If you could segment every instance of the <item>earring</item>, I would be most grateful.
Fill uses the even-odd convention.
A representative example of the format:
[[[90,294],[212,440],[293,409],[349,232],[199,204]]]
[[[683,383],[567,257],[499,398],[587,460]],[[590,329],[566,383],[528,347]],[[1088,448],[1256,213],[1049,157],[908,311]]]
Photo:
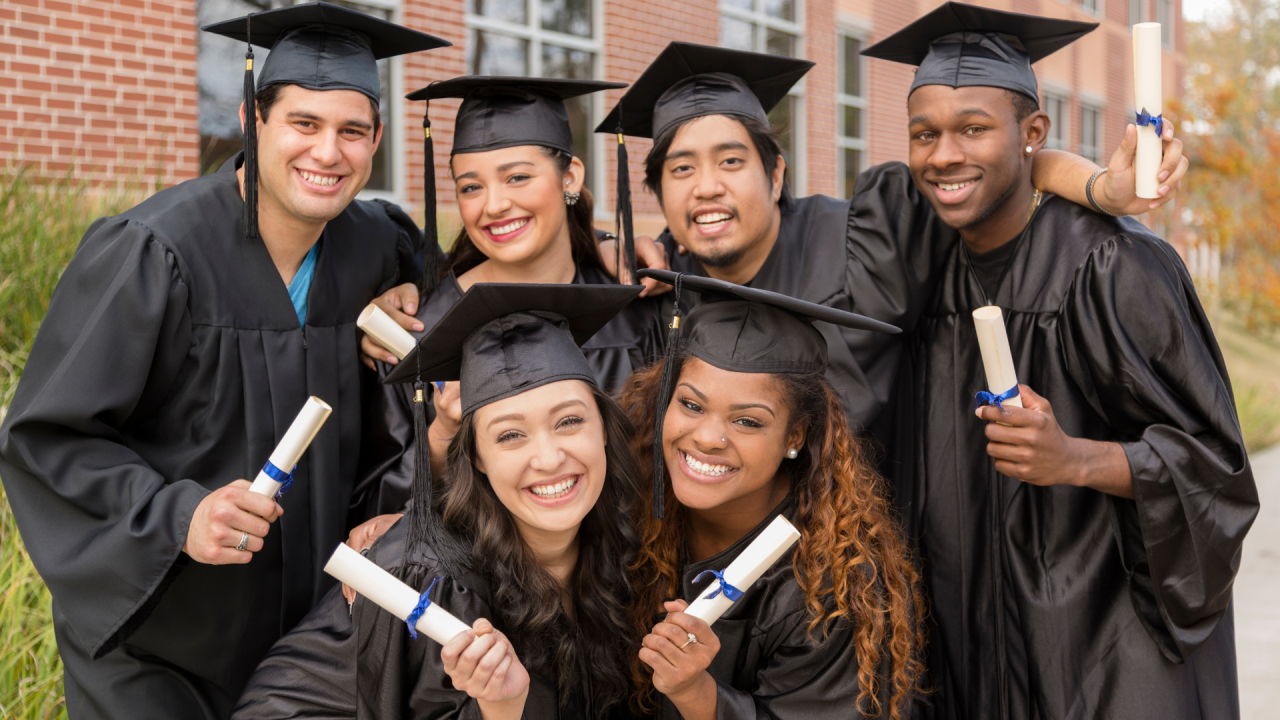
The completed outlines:
[[[789,459],[794,459],[798,456],[798,452],[796,449],[792,448],[787,450],[786,457]]]
[[[581,192],[573,192],[571,193],[566,191],[564,194],[564,201],[567,206],[571,206],[576,205],[580,198]]]
[[[1028,155],[1033,153],[1033,147],[1029,145],[1025,147],[1025,151]]]

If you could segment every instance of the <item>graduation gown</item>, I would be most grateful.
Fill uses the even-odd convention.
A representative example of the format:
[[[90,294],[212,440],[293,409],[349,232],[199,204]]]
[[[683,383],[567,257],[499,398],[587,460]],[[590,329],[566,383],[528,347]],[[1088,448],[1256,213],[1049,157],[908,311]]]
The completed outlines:
[[[421,633],[416,640],[409,635],[405,623],[359,595],[350,611],[337,587],[293,631],[279,640],[256,670],[232,716],[233,720],[342,719],[399,720],[480,720],[479,704],[464,692],[454,689],[440,658],[441,646]],[[458,577],[443,576],[432,593],[432,601],[471,626],[477,618],[494,618],[489,587],[485,578],[470,572]],[[587,720],[583,699],[577,696],[564,705],[558,700],[554,680],[530,673],[530,687],[523,715],[531,720]],[[371,549],[369,558],[398,577],[404,576],[401,567],[409,522],[403,520],[395,524]],[[434,559],[426,558],[425,583],[444,571],[434,569]]]
[[[708,669],[717,686],[717,720],[767,720],[773,718],[794,718],[844,720],[861,717],[855,708],[860,689],[853,626],[843,618],[831,624],[825,640],[820,629],[811,640],[807,632],[810,619],[803,592],[795,578],[792,547],[746,591],[712,627],[722,646]],[[724,569],[779,515],[794,518],[794,500],[790,495],[751,532],[717,555],[682,567],[681,597],[691,604],[715,579],[709,575],[695,584],[694,579],[703,571]],[[681,720],[674,705],[659,693],[660,705],[658,717],[664,720]],[[882,707],[888,707],[888,692],[881,694]],[[828,610],[835,605],[828,600]]]
[[[872,317],[907,330],[915,324],[939,277],[946,252],[957,244],[958,234],[941,222],[913,184],[906,164],[888,163],[870,168],[859,175],[853,197],[847,201],[818,195],[798,199],[785,196],[780,202],[781,220],[777,241],[756,276],[745,285]],[[888,404],[902,353],[902,337],[838,327],[825,322],[814,323],[828,341],[829,361],[826,376],[842,398],[847,416],[856,431],[877,430],[874,424]],[[689,254],[679,255],[672,235],[665,231],[659,239],[666,247],[672,270],[708,277],[702,265]],[[682,308],[696,304],[696,293],[682,293]],[[662,303],[666,323],[670,322],[671,302]]]
[[[929,660],[938,717],[981,719],[1150,718],[1235,718],[1239,713],[1230,595],[1243,540],[1259,505],[1223,360],[1190,278],[1174,250],[1134,221],[1107,218],[1048,195],[1020,237],[993,300],[1003,309],[1018,379],[1051,402],[1056,419],[1067,435],[1120,443],[1131,469],[1135,501],[1071,486],[1039,487],[997,474],[986,451],[985,424],[973,416],[975,391],[988,389],[970,311],[987,303],[962,246],[954,247],[931,306],[915,330],[897,396],[896,491],[909,535],[918,539],[933,610]]]
[[[365,453],[358,490],[362,503],[373,509],[367,515],[401,512],[410,495],[414,465],[413,384],[403,383],[386,387],[376,393],[368,408],[366,423]],[[582,350],[600,388],[607,393],[618,392],[632,372],[653,362],[661,353],[665,337],[660,308],[667,304],[656,298],[639,298],[626,307],[583,346]],[[449,272],[437,289],[420,307],[416,316],[425,328],[421,333],[410,333],[420,340],[462,296],[463,292],[454,273]],[[578,266],[572,284],[617,284],[603,269],[592,266]],[[435,413],[434,403],[427,402],[428,420],[433,422]],[[379,362],[379,377],[385,377],[391,367]],[[434,392],[433,386],[428,382],[428,392]]]
[[[219,172],[168,188],[121,215],[94,222],[57,286],[0,435],[0,473],[26,546],[52,594],[55,631],[66,668],[67,706],[73,717],[225,718],[253,667],[279,636],[298,622],[333,583],[321,570],[328,554],[348,533],[348,508],[360,448],[361,390],[356,317],[369,301],[396,284],[417,280],[421,261],[421,232],[399,208],[384,203],[354,202],[323,230],[304,329],[262,240],[246,240],[234,161]],[[292,488],[281,502],[286,514],[271,527],[263,548],[249,564],[216,566],[190,562],[182,550],[195,507],[208,493],[239,478],[253,479],[309,395],[329,402],[334,411],[298,464]]]

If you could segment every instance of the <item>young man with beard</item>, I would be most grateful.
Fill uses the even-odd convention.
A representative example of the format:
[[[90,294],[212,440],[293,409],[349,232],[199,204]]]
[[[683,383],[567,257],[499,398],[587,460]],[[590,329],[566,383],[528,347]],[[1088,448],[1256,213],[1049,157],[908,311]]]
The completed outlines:
[[[945,253],[958,244],[956,232],[942,223],[913,185],[905,164],[891,163],[869,169],[859,176],[854,196],[849,200],[818,196],[792,198],[785,186],[786,165],[765,115],[814,64],[802,60],[675,42],[664,49],[596,130],[655,139],[646,162],[646,186],[659,200],[669,228],[657,241],[666,254],[639,238],[636,245],[643,263],[742,284],[869,316],[905,329],[913,327],[938,278]],[[886,406],[900,360],[902,339],[817,323],[829,345],[828,379],[841,394],[851,423],[866,431]],[[1048,189],[1085,204],[1084,187],[1096,165],[1070,154],[1049,152],[1037,164],[1036,180]],[[1112,212],[1144,212],[1154,204],[1134,197],[1132,176],[1100,181],[1097,198]],[[1171,172],[1168,185],[1175,187],[1185,169],[1177,141],[1171,141],[1165,164]],[[1111,162],[1119,171],[1134,151],[1125,145]]]
[[[378,58],[448,45],[443,40],[321,2],[285,8],[205,28],[271,49],[255,95],[247,78],[246,151],[215,173],[164,190],[122,215],[95,221],[60,281],[0,434],[0,473],[30,555],[52,593],[54,628],[64,666],[68,715],[72,718],[227,718],[249,674],[272,643],[299,620],[333,583],[321,570],[328,553],[345,538],[360,441],[362,392],[355,320],[375,296],[421,275],[421,235],[410,219],[394,206],[353,200],[368,179],[380,137]],[[246,490],[310,395],[331,405],[332,415],[292,473],[292,490],[275,501]]]
[[[934,295],[915,328],[895,394],[895,492],[909,533],[918,543],[932,606],[929,659],[937,718],[1161,718],[1234,718],[1239,716],[1231,593],[1242,541],[1257,512],[1258,500],[1221,354],[1188,274],[1173,248],[1138,223],[1104,216],[1035,189],[1031,163],[1049,135],[1050,119],[1038,109],[1033,63],[1089,31],[1093,26],[948,3],[864,53],[919,66],[909,96],[910,170],[914,186],[964,242],[947,249]],[[975,392],[988,389],[971,311],[993,303],[1003,310],[1023,407],[973,406]]]

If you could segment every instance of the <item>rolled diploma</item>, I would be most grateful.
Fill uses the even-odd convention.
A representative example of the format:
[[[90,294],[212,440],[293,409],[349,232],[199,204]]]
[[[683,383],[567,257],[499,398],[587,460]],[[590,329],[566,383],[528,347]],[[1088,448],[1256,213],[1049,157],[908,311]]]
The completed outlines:
[[[406,620],[419,601],[421,594],[345,544],[340,544],[324,568],[326,572],[352,588],[375,604],[402,620]],[[442,645],[470,627],[437,604],[432,603],[415,625],[416,629]]]
[[[727,583],[744,592],[799,539],[800,533],[780,514],[729,565],[723,572],[724,578]],[[713,598],[706,597],[720,587],[719,580],[714,580],[685,612],[701,619],[710,625],[720,618],[733,604],[722,592]]]
[[[362,311],[357,320],[357,326],[390,351],[400,359],[404,359],[416,345],[416,341],[412,335],[401,327],[378,307],[371,303]]]
[[[312,396],[307,401],[269,458],[271,463],[286,473],[291,473],[299,458],[312,441],[333,409],[319,398]],[[273,498],[278,492],[281,484],[261,470],[249,490]]]
[[[1132,28],[1134,71],[1135,109],[1139,111],[1144,109],[1153,117],[1162,113],[1162,68],[1161,23],[1136,23]],[[1153,126],[1137,126],[1137,144],[1135,161],[1136,183],[1136,194],[1139,198],[1154,199],[1158,197],[1157,191],[1159,184],[1157,177],[1162,158],[1162,143]]]
[[[996,306],[985,306],[972,311],[990,393],[1000,394],[1017,385],[1017,380],[1013,360],[1001,309]],[[1023,407],[1020,397],[1014,397],[1003,402],[1008,405]]]

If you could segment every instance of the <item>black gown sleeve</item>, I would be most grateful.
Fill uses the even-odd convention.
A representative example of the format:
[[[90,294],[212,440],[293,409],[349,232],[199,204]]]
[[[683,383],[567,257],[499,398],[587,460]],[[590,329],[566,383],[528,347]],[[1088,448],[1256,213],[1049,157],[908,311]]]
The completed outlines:
[[[164,478],[124,442],[121,429],[153,412],[171,389],[191,344],[191,321],[187,306],[188,292],[174,254],[138,222],[114,218],[95,224],[59,281],[0,435],[0,472],[28,551],[72,629],[96,658],[111,650],[145,619],[181,565],[181,553],[194,509],[209,492],[192,479]]]
[[[390,220],[399,227],[396,251],[398,270],[396,283],[412,283],[420,288],[422,287],[425,254],[425,242],[423,232],[405,212],[397,205],[384,200],[376,200],[385,210]],[[433,252],[440,252],[438,248],[433,248]]]
[[[1183,265],[1169,245],[1136,229],[1101,245],[1080,268],[1064,306],[1063,345],[1069,372],[1111,427],[1128,457],[1136,500],[1110,498],[1134,607],[1167,659],[1182,663],[1206,641],[1226,612],[1244,538],[1258,511],[1258,494],[1245,451],[1226,368],[1210,326]]]

